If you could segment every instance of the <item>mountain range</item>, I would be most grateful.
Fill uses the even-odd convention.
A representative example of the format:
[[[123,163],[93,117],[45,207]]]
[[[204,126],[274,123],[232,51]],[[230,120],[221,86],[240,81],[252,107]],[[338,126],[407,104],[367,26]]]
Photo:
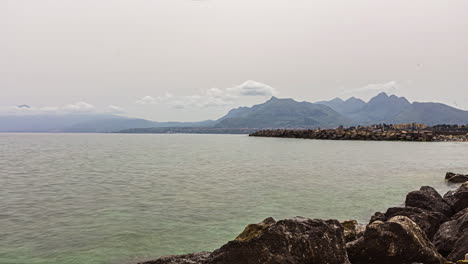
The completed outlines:
[[[415,102],[411,103],[404,97],[380,93],[367,102],[354,97],[344,100],[337,98],[327,101],[321,101],[313,103],[307,102],[299,102],[289,98],[281,99],[274,97],[263,103],[248,107],[241,107],[230,110],[226,115],[216,120],[209,120],[197,122],[160,122],[114,115],[81,114],[53,115],[0,116],[0,132],[101,132],[134,131],[138,132],[153,131],[178,131],[177,129],[169,130],[165,129],[159,130],[153,128],[191,128],[180,131],[193,131],[196,127],[204,129],[211,128],[215,131],[233,131],[233,129],[300,128],[333,128],[339,126],[367,125],[382,123],[390,124],[403,123],[423,123],[427,125],[446,124],[468,124],[468,111],[458,109],[441,103],[424,102]]]
[[[171,127],[206,127],[211,126],[215,122],[210,120],[198,122],[159,122],[136,118],[132,118],[115,115],[87,114],[67,114],[57,115],[29,115],[19,116],[15,115],[9,116],[0,116],[0,132],[51,132],[80,133],[97,133],[114,132],[127,129],[136,128],[148,128]]]
[[[406,123],[423,123],[427,125],[446,124],[468,124],[468,111],[455,108],[441,103],[423,102],[415,102],[411,103],[404,97],[400,97],[393,95],[388,95],[385,93],[381,93],[374,97],[367,103],[359,99],[353,97],[345,101],[338,98],[328,101],[317,102],[317,104],[327,105],[342,115],[352,120],[353,125],[365,125],[383,123],[391,124]]]

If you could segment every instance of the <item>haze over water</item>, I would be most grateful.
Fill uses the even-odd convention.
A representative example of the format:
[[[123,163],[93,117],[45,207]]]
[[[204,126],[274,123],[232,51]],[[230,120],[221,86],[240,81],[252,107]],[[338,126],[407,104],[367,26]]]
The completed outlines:
[[[256,138],[243,135],[139,135],[117,134],[0,134],[0,263],[29,264],[91,264],[124,263],[171,254],[176,254],[215,249],[236,236],[247,224],[258,222],[269,216],[279,219],[300,215],[305,217],[343,220],[353,218],[365,223],[374,212],[403,204],[407,192],[425,185],[433,186],[444,194],[449,188],[443,180],[446,171],[467,172],[468,143],[434,143],[347,141],[326,141],[276,138]]]

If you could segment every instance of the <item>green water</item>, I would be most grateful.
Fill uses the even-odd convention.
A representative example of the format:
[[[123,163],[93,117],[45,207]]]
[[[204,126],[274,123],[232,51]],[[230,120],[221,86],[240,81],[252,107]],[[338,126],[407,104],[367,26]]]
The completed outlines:
[[[241,232],[246,224],[258,222],[269,216],[280,219],[299,215],[314,218],[336,218],[342,220],[350,218],[367,221],[373,212],[402,204],[406,193],[423,185],[430,185],[443,192],[449,189],[442,180],[446,171],[468,172],[468,143],[363,142],[355,141],[325,141],[271,138],[254,138],[242,135],[143,135],[99,134],[0,134],[0,264],[103,264],[128,263],[164,255],[215,249]]]

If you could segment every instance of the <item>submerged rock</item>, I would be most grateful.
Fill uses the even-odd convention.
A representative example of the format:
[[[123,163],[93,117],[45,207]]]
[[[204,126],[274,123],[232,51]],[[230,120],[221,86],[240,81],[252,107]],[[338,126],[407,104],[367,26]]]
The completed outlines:
[[[447,172],[445,178],[448,182],[453,183],[463,183],[467,181],[468,181],[468,175],[458,174],[453,173],[451,172]]]
[[[386,222],[376,221],[368,225],[362,237],[352,242],[347,243],[347,250],[350,261],[354,264],[407,264],[412,263],[437,264],[441,264],[445,263],[445,259],[440,255],[419,226],[406,216],[395,216]]]
[[[413,191],[407,194],[405,204],[407,206],[416,207],[432,211],[439,212],[447,216],[447,217],[451,217],[454,213],[451,207],[434,188],[427,186],[423,186],[417,191]]]
[[[194,253],[183,255],[175,255],[162,257],[158,259],[139,263],[137,264],[200,264],[205,263],[205,262],[210,254],[210,252],[200,252],[198,253]]]
[[[468,182],[464,182],[457,190],[448,192],[444,195],[444,199],[449,203],[456,213],[468,207]]]
[[[347,256],[345,247],[343,226],[336,220],[315,220],[299,217],[295,218],[278,221],[259,233],[255,232],[255,236],[243,241],[237,240],[231,241],[226,244],[211,254],[207,263],[212,264],[301,264],[305,263],[316,264],[350,264]]]

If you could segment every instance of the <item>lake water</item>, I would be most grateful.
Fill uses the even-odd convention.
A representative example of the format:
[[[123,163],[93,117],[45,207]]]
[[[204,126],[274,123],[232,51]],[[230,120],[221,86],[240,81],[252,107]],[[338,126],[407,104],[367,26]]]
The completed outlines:
[[[236,236],[249,223],[256,223],[269,216],[279,219],[298,215],[313,218],[357,219],[366,222],[374,212],[402,204],[407,192],[428,184],[443,192],[449,189],[444,182],[445,171],[468,172],[468,143],[456,143],[333,141],[249,137],[245,135],[142,135],[120,134],[0,134],[0,264],[104,264],[127,263],[165,255],[215,249]]]

